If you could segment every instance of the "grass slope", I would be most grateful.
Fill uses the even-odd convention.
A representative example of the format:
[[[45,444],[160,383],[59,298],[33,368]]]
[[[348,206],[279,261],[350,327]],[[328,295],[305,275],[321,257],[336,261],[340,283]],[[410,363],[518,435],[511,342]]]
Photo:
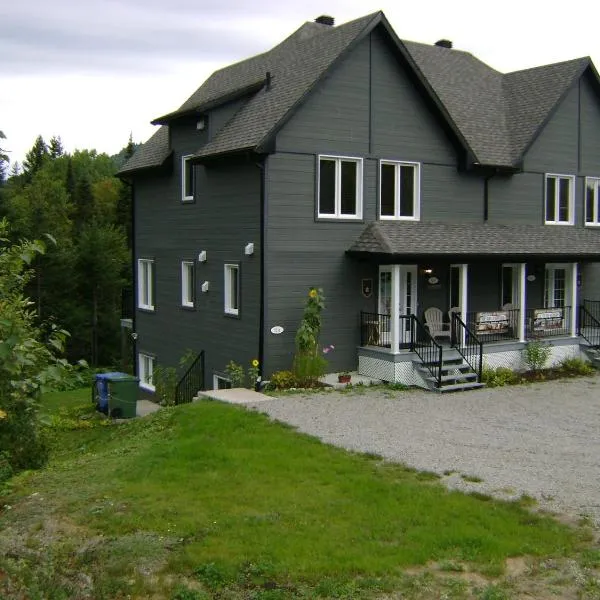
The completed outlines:
[[[85,390],[46,397],[47,409],[52,415],[53,460],[46,469],[17,478],[6,502],[14,506],[0,514],[0,590],[24,593],[23,598],[123,597],[222,598],[363,597],[402,586],[404,568],[432,563],[467,566],[489,576],[501,574],[507,557],[523,556],[571,556],[581,542],[581,536],[550,518],[532,514],[518,505],[446,491],[433,476],[383,462],[376,457],[349,453],[320,443],[260,414],[210,401],[163,411],[144,419],[104,426],[98,417],[87,418],[89,397]],[[19,537],[23,542],[11,553],[6,550]],[[52,555],[52,565],[39,557]]]

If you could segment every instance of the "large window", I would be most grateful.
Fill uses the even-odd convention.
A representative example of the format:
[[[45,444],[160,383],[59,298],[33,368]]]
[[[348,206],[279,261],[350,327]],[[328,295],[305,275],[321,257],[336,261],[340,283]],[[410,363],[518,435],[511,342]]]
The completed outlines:
[[[545,202],[545,220],[546,224],[574,224],[574,184],[575,180],[573,176],[563,175],[554,175],[548,174],[546,177]]]
[[[138,367],[139,383],[140,387],[153,391],[155,390],[155,386],[153,382],[154,356],[141,353],[138,356]]]
[[[239,315],[240,307],[240,269],[239,264],[225,264],[224,275],[224,310],[226,314],[233,315]]]
[[[362,219],[362,159],[339,157],[320,156],[318,164],[318,218]]]
[[[387,161],[381,161],[380,166],[380,219],[395,219],[418,220],[420,215],[420,169],[418,164]]]
[[[138,259],[138,279],[137,283],[138,297],[138,308],[149,310],[154,310],[154,261],[150,259]]]
[[[600,208],[599,204],[600,200],[600,178],[586,178],[585,203],[585,225],[595,226],[600,225]]]
[[[181,167],[182,185],[182,202],[189,202],[194,200],[195,184],[195,177],[193,164],[191,163],[192,155],[182,157]]]
[[[195,268],[194,261],[181,261],[181,303],[183,307],[193,308],[195,299]]]

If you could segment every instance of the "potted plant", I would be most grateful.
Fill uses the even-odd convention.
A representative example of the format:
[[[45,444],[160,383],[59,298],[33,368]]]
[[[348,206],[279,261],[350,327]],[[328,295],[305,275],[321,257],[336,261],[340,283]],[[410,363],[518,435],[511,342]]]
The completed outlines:
[[[341,383],[349,383],[351,380],[351,376],[350,372],[346,371],[345,371],[338,373],[338,382]]]

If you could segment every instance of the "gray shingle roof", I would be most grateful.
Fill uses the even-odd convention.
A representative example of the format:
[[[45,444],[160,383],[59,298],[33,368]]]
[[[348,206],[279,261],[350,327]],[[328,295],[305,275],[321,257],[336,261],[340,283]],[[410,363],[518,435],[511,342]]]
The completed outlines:
[[[162,165],[171,152],[169,148],[168,126],[161,126],[149,139],[135,151],[133,155],[123,166],[119,172],[122,175],[135,171],[146,168],[156,167]]]
[[[475,161],[481,164],[503,167],[517,167],[523,155],[559,101],[588,66],[592,66],[589,57],[507,74],[500,73],[467,52],[407,41],[399,43],[399,49],[415,67],[445,112]],[[176,116],[215,105],[247,90],[255,93],[214,138],[198,151],[197,156],[203,157],[247,149],[262,151],[266,143],[330,67],[357,41],[376,26],[390,27],[382,12],[378,12],[336,27],[309,22],[269,51],[216,71],[176,111],[165,116],[167,120]],[[166,157],[166,134],[160,130],[124,166],[122,173],[153,166]],[[270,89],[263,87],[256,92],[269,71],[272,77]]]
[[[562,226],[506,225],[476,224],[459,224],[381,221],[369,224],[348,251],[355,254],[379,254],[405,256],[487,256],[553,256],[600,257],[600,232],[596,230]]]
[[[408,51],[461,132],[478,162],[482,164],[509,167],[516,166],[525,151],[557,103],[591,62],[589,58],[581,58],[565,62],[504,74],[498,72],[467,52],[412,42],[403,42]]]

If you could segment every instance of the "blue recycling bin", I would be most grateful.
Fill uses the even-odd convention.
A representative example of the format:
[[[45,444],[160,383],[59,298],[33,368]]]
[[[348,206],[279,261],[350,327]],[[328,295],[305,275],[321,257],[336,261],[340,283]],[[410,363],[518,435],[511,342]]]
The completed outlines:
[[[92,389],[92,401],[95,405],[97,410],[107,415],[109,414],[109,400],[110,394],[109,385],[109,381],[114,378],[118,378],[125,374],[118,372],[110,372],[108,373],[102,373],[96,374]]]

